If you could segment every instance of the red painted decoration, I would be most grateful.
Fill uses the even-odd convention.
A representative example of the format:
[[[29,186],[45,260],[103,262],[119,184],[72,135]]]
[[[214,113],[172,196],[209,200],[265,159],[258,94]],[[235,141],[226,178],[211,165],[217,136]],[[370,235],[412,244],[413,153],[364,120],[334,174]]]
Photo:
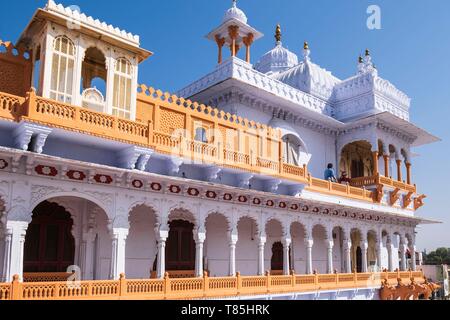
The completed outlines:
[[[94,178],[94,179],[97,183],[106,184],[111,184],[113,181],[112,177],[107,175],[105,175],[97,174]]]
[[[143,186],[143,182],[140,180],[134,180],[132,183],[133,187],[137,189],[141,189]]]
[[[40,165],[35,168],[36,173],[40,175],[52,177],[55,177],[58,173],[57,169],[53,167],[41,165]]]
[[[9,163],[5,161],[7,160],[1,159],[0,159],[0,170],[3,170],[7,168],[9,164],[7,164]]]
[[[86,177],[85,173],[80,171],[75,170],[71,170],[66,173],[66,175],[67,177],[72,180],[82,181],[86,179]]]

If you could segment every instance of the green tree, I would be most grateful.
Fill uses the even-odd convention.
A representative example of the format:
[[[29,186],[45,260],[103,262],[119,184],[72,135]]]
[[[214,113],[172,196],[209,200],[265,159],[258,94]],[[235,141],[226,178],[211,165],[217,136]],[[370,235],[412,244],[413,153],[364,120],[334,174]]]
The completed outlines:
[[[424,263],[428,265],[436,265],[449,264],[450,266],[450,248],[439,248],[437,250],[424,255]]]

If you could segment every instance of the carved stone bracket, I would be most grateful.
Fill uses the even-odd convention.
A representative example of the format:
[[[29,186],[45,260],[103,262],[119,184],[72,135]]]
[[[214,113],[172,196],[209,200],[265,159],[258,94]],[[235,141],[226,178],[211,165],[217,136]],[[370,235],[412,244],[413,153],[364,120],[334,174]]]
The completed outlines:
[[[395,203],[400,199],[400,190],[401,189],[397,188],[395,190],[391,192],[390,197],[390,203],[392,206],[396,204]]]
[[[119,165],[123,168],[132,170],[136,169],[144,172],[148,162],[154,151],[149,149],[134,146],[123,150],[119,152],[118,161]]]
[[[16,147],[24,151],[31,151],[39,154],[43,152],[43,148],[47,139],[49,135],[52,131],[52,129],[42,126],[25,122],[22,122],[19,126],[14,133],[14,139]]]

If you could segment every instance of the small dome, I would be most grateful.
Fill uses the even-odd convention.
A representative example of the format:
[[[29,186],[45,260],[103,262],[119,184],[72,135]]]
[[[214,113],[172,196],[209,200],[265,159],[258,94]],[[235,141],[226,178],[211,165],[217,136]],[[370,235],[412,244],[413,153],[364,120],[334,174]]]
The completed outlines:
[[[259,62],[255,65],[255,69],[260,72],[267,74],[279,73],[287,70],[297,65],[298,63],[298,56],[294,53],[290,51],[282,46],[281,42],[278,42],[274,49],[271,50],[262,56]]]
[[[227,21],[232,19],[236,19],[246,24],[248,20],[247,17],[243,11],[237,7],[236,0],[233,0],[233,4],[231,8],[227,10],[223,18],[223,23],[227,22]]]

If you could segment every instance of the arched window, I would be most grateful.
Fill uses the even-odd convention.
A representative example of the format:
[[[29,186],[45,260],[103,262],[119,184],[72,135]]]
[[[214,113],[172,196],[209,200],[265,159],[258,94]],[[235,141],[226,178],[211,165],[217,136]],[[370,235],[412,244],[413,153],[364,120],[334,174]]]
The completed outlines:
[[[74,70],[75,60],[75,47],[72,41],[65,36],[60,36],[55,39],[54,44],[54,49],[52,65],[52,69],[50,93],[50,98],[65,103],[72,103]]]
[[[195,131],[195,136],[194,140],[200,142],[204,143],[208,143],[207,133],[205,128],[201,127],[198,127]]]
[[[131,118],[131,104],[132,70],[132,66],[130,62],[123,58],[117,60],[115,71],[114,80],[113,98],[113,102],[112,111],[113,115],[129,119]]]
[[[297,166],[301,165],[300,164],[300,153],[302,150],[302,145],[300,141],[296,136],[292,135],[287,135],[283,137],[283,145],[284,143],[283,152],[283,159],[285,163]]]

